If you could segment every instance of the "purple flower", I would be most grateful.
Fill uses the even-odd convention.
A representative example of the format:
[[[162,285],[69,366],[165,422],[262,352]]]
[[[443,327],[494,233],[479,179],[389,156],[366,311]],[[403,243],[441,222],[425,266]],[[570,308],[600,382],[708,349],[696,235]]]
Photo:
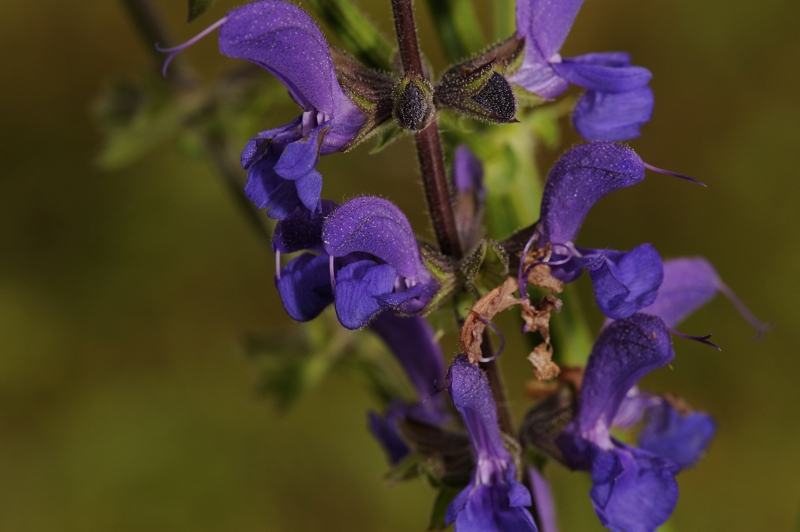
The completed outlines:
[[[622,52],[594,53],[563,59],[559,53],[584,0],[566,0],[555,2],[548,0],[518,0],[516,9],[517,37],[525,41],[524,56],[518,70],[509,78],[510,82],[544,98],[554,98],[564,92],[571,83],[588,89],[576,106],[573,117],[573,123],[580,134],[590,140],[620,141],[640,136],[639,127],[650,120],[654,103],[652,90],[647,85],[652,76],[647,69],[631,65],[630,55]]]
[[[260,133],[249,142],[242,153],[242,166],[249,171],[245,190],[249,198],[260,208],[268,208],[268,216],[283,220],[299,207],[313,214],[320,212],[321,176],[315,169],[319,156],[346,150],[369,118],[357,108],[340,86],[329,47],[322,33],[309,15],[293,4],[277,0],[260,0],[230,11],[221,26],[219,38],[220,52],[231,57],[248,60],[264,68],[284,84],[295,102],[302,107],[302,115],[287,125]]]
[[[390,349],[405,372],[417,395],[417,402],[408,403],[397,400],[392,402],[384,415],[373,412],[369,412],[369,422],[372,433],[383,445],[392,464],[396,464],[410,453],[410,449],[399,431],[398,422],[408,417],[433,425],[439,425],[446,421],[447,415],[443,400],[443,395],[438,393],[440,385],[444,382],[444,361],[440,346],[435,342],[433,332],[428,322],[418,316],[403,317],[387,312],[379,315],[369,323],[369,329],[380,337]]]
[[[439,287],[421,260],[418,246],[412,229],[404,214],[393,204],[387,200],[374,197],[359,197],[346,203],[325,220],[322,238],[326,252],[332,258],[332,270],[336,270],[334,299],[337,315],[344,326],[351,329],[362,328],[374,315],[390,307],[406,315],[421,312]]]
[[[616,321],[604,329],[595,344],[588,361],[579,397],[576,416],[557,440],[567,462],[572,468],[590,471],[593,484],[590,494],[595,510],[604,526],[618,532],[651,532],[667,520],[677,503],[678,489],[674,476],[680,471],[680,464],[665,456],[624,444],[611,437],[609,431],[630,389],[647,373],[665,365],[674,358],[669,331],[659,317],[638,313],[627,319]]]
[[[608,193],[641,182],[645,176],[645,164],[634,151],[623,145],[608,143],[590,143],[575,147],[562,156],[552,168],[543,192],[540,223],[541,247],[546,243],[551,243],[554,255],[549,262],[555,276],[566,282],[574,280],[587,268],[591,277],[598,306],[605,315],[614,319],[625,318],[654,302],[663,278],[663,266],[659,255],[650,244],[643,244],[627,252],[576,247],[573,242],[591,206]]]
[[[341,206],[333,202],[321,201],[319,213],[309,218],[304,209],[299,208],[277,224],[273,238],[273,247],[278,254],[309,250],[316,253],[304,253],[279,270],[275,280],[284,306],[292,318],[302,322],[312,319],[333,301],[340,322],[349,329],[360,329],[382,310],[394,309],[407,315],[421,312],[439,287],[422,262],[417,243],[410,225],[401,211],[389,201],[373,197],[359,197]]]
[[[457,193],[456,202],[456,220],[463,247],[468,250],[473,248],[478,242],[482,235],[483,227],[482,221],[486,198],[486,191],[483,181],[484,173],[482,163],[466,145],[461,145],[456,148],[453,163],[453,179]]]
[[[719,292],[726,296],[743,317],[761,334],[769,330],[769,325],[762,322],[749,310],[733,291],[721,279],[711,264],[702,257],[681,258],[664,261],[664,279],[655,302],[640,311],[661,317],[669,327],[674,328],[690,314],[709,301]]]
[[[556,517],[555,506],[551,489],[548,482],[536,467],[530,466],[527,469],[536,512],[536,521],[541,532],[558,532],[558,527]]]
[[[496,409],[486,377],[478,367],[469,363],[462,354],[455,358],[449,372],[451,383],[450,392],[454,403],[463,418],[471,439],[476,463],[471,482],[448,506],[446,518],[447,524],[455,522],[456,532],[490,532],[525,531],[534,532],[538,529],[526,507],[531,505],[531,496],[527,488],[516,479],[516,471],[511,454],[506,450],[498,424]]]

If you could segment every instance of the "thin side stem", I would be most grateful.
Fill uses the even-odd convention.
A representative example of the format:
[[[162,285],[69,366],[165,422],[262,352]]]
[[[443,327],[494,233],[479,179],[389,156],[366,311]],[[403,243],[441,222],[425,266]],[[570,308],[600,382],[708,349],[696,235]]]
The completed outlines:
[[[210,127],[195,126],[210,158],[222,179],[235,204],[242,212],[261,240],[269,247],[271,243],[271,225],[244,193],[241,170],[229,155],[225,139]],[[163,47],[170,45],[171,41],[156,11],[149,0],[122,0],[138,30],[145,48],[154,53],[155,65],[158,72],[166,56],[154,48],[157,42]],[[181,58],[173,62],[173,67],[168,78],[177,88],[186,91],[198,90],[198,86],[189,74]]]

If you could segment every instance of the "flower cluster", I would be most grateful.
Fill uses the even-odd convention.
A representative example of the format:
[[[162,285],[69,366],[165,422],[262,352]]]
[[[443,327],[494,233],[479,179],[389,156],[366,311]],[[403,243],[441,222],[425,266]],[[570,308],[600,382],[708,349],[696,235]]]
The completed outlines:
[[[669,363],[675,356],[671,338],[681,320],[721,291],[755,327],[764,329],[702,257],[664,261],[648,242],[626,251],[576,245],[579,231],[591,207],[609,193],[643,182],[647,170],[688,178],[647,165],[630,147],[615,142],[635,138],[651,116],[654,102],[649,70],[633,65],[624,52],[594,53],[563,59],[560,52],[583,0],[516,0],[516,32],[505,41],[447,70],[435,85],[425,72],[376,72],[330,46],[311,16],[285,0],[259,0],[234,10],[201,35],[219,27],[219,51],[230,57],[250,61],[279,79],[303,113],[287,125],[258,133],[244,148],[240,160],[247,173],[246,196],[277,221],[271,242],[276,258],[275,284],[287,314],[301,323],[315,318],[331,304],[345,329],[368,329],[383,340],[412,384],[415,398],[390,397],[383,411],[369,413],[369,426],[395,467],[412,459],[450,498],[442,524],[454,523],[458,532],[557,530],[551,494],[540,469],[525,461],[535,454],[591,474],[591,501],[602,523],[612,531],[645,532],[656,530],[671,514],[679,497],[675,474],[695,464],[707,449],[716,428],[713,419],[674,397],[642,391],[637,384],[644,375]],[[574,108],[573,126],[588,142],[569,149],[552,167],[542,192],[540,221],[501,241],[482,236],[487,194],[481,161],[464,146],[448,146],[453,162],[450,180],[436,185],[455,192],[446,210],[432,202],[428,208],[450,218],[462,253],[449,257],[417,239],[404,213],[388,199],[364,196],[339,204],[322,198],[322,176],[316,169],[319,156],[349,150],[381,126],[416,132],[434,131],[433,142],[439,143],[436,116],[445,109],[497,124],[509,123],[531,101],[545,102],[560,96],[572,84],[587,89]],[[597,306],[607,319],[586,361],[578,377],[550,380],[516,436],[495,400],[498,385],[486,377],[497,355],[458,353],[445,376],[445,357],[425,316],[448,302],[471,300],[472,317],[457,316],[462,338],[477,349],[487,348],[485,328],[497,312],[519,305],[527,332],[540,332],[546,341],[531,353],[535,366],[552,368],[538,378],[551,379],[563,369],[551,360],[549,319],[563,307],[557,293],[585,271],[591,279]],[[442,154],[430,149],[422,159],[423,179],[442,179],[441,172],[426,175],[425,161]],[[528,285],[551,291],[539,303],[531,303]],[[168,51],[176,54],[197,39]],[[282,255],[297,254],[284,266]],[[632,430],[638,430],[638,446],[633,443]]]

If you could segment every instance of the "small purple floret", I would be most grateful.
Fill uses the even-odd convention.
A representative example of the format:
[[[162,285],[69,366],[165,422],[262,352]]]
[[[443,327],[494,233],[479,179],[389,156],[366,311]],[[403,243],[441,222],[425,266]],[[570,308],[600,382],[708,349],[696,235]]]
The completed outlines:
[[[451,380],[450,392],[454,404],[463,418],[471,439],[476,465],[470,484],[452,501],[447,510],[446,519],[447,524],[454,522],[457,532],[536,532],[537,528],[531,515],[526,508],[532,502],[529,490],[516,479],[516,470],[511,456],[504,446],[498,423],[496,409],[486,376],[477,366],[470,364],[462,354],[455,358],[449,373]]]
[[[530,92],[549,99],[557,97],[566,90],[570,83],[586,88],[586,92],[576,106],[573,116],[574,126],[583,137],[590,140],[619,141],[640,136],[639,128],[650,120],[654,103],[652,91],[648,86],[652,74],[647,69],[631,65],[629,54],[622,52],[596,53],[563,59],[559,53],[582,4],[582,0],[567,0],[556,2],[548,0],[518,0],[516,10],[517,36],[526,42],[522,65],[508,80]]]

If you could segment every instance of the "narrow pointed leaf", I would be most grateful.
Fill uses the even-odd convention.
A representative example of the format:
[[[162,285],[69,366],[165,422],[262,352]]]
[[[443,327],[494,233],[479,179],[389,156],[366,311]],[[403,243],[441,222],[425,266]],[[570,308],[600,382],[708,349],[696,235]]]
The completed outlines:
[[[217,0],[189,0],[188,5],[188,22],[191,22],[198,17],[206,12]]]

